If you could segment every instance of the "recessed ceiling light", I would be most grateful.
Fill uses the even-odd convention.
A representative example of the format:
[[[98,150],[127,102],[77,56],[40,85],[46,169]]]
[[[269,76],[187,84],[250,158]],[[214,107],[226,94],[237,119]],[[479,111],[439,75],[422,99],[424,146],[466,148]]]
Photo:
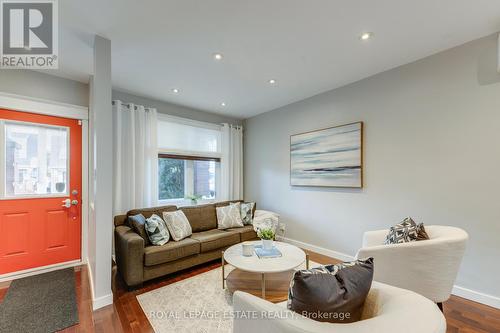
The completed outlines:
[[[362,40],[367,40],[373,37],[373,33],[371,32],[365,32],[361,34],[359,38]]]
[[[178,94],[180,92],[179,89],[175,88],[173,90],[172,88],[172,92],[175,94]]]
[[[221,104],[222,107],[225,107],[226,105],[225,101],[224,103],[223,101]]]
[[[222,60],[223,56],[221,53],[216,53],[214,54],[213,55],[214,59],[218,61]]]
[[[268,83],[272,85],[276,84],[276,80],[275,79],[271,79],[267,82],[270,82]]]

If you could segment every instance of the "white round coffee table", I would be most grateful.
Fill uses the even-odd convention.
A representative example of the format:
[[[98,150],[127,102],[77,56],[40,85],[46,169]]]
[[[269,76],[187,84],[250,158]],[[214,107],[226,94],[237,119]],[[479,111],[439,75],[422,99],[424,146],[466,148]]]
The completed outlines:
[[[286,243],[274,241],[274,244],[280,251],[283,256],[275,258],[259,258],[254,252],[252,256],[243,256],[241,243],[232,246],[223,252],[222,259],[222,285],[224,289],[227,282],[227,288],[232,292],[239,290],[245,291],[273,302],[278,302],[286,300],[290,280],[296,268],[306,262],[306,269],[309,266],[308,257],[304,251],[293,245]],[[236,267],[226,277],[224,267],[226,263]],[[259,245],[262,241],[253,241],[253,245]]]

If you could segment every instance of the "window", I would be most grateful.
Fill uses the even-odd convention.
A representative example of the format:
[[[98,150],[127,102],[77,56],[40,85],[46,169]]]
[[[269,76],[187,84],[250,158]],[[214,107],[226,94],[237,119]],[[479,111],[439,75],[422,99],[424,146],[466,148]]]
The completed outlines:
[[[221,135],[220,126],[175,118],[160,115],[158,125],[158,178],[159,200],[165,202],[179,202],[192,195],[199,197],[203,200],[215,200],[217,196],[217,191],[220,173],[220,139]]]
[[[4,183],[3,194],[7,197],[20,197],[46,195],[59,195],[63,196],[68,194],[68,147],[69,129],[64,127],[57,127],[9,121],[3,123],[5,160],[3,177]]]
[[[159,200],[181,200],[192,194],[206,200],[216,199],[216,178],[220,165],[220,160],[216,158],[204,159],[194,156],[185,156],[160,154],[158,159],[159,181]]]
[[[184,199],[186,191],[185,188],[186,161],[181,159],[167,158],[162,158],[160,155],[158,160],[159,180],[159,199],[161,200]]]

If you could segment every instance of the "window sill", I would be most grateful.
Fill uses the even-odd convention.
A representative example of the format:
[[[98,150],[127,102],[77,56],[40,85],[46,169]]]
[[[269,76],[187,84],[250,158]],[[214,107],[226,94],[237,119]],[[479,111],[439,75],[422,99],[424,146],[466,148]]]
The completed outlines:
[[[199,200],[197,204],[193,205],[190,200],[186,199],[173,199],[171,200],[160,200],[158,201],[159,205],[174,205],[178,207],[196,206],[201,205],[209,204],[217,202],[217,199],[211,199]]]

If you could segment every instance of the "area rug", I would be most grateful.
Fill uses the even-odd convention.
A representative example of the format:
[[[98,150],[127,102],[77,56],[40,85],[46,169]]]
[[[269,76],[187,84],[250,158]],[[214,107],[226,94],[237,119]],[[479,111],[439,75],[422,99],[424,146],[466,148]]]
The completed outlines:
[[[222,289],[221,282],[221,267],[151,291],[137,296],[138,302],[156,333],[228,333],[232,332],[233,323],[232,316],[232,294],[226,289]],[[226,276],[234,268],[225,265]],[[320,266],[319,264],[311,261],[310,267]],[[300,268],[304,270],[305,266]]]
[[[76,302],[75,283],[75,276],[74,269],[68,268],[69,269],[60,270],[15,280],[11,283],[3,300],[0,304],[0,333],[23,333],[27,332],[40,333],[49,333],[61,330],[78,323],[78,311]]]

